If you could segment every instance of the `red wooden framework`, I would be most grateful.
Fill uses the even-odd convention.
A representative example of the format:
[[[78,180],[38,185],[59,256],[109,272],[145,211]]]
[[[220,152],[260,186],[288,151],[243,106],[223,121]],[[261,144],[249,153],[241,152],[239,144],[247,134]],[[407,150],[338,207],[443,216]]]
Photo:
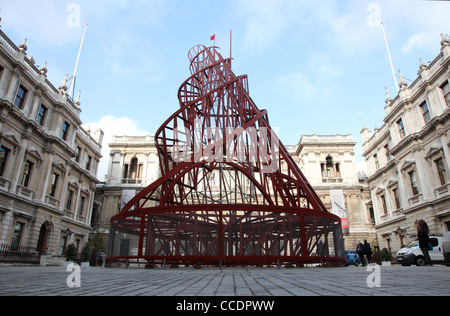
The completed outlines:
[[[247,76],[235,76],[231,69],[231,58],[225,59],[219,54],[217,47],[207,47],[199,45],[189,51],[191,77],[182,84],[178,93],[180,108],[158,130],[155,137],[159,154],[161,177],[138,194],[112,219],[107,262],[119,261],[176,264],[195,264],[228,265],[306,263],[329,261],[342,262],[344,255],[340,218],[328,212],[326,208],[274,132],[269,123],[267,111],[258,109],[249,94]]]

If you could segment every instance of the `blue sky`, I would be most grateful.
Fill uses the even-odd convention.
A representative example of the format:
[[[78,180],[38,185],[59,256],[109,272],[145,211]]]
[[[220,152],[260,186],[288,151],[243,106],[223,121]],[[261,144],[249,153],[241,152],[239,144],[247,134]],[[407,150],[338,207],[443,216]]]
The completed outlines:
[[[392,0],[388,1],[360,0],[230,0],[226,1],[208,0],[93,0],[87,1],[43,0],[0,0],[1,29],[18,45],[27,37],[28,56],[33,56],[38,66],[48,63],[48,77],[55,86],[60,86],[66,73],[72,76],[85,22],[88,26],[77,74],[76,90],[81,89],[82,121],[93,130],[100,127],[105,131],[104,154],[98,177],[103,180],[109,156],[107,143],[112,135],[141,135],[154,134],[161,124],[179,108],[177,97],[178,88],[189,76],[188,50],[197,44],[212,45],[211,36],[216,33],[216,44],[226,58],[230,54],[230,28],[233,33],[233,70],[237,75],[248,74],[250,94],[260,109],[268,109],[270,124],[278,128],[281,141],[286,145],[297,144],[302,134],[317,135],[351,134],[356,142],[356,159],[360,166],[363,161],[360,131],[365,125],[371,129],[383,126],[386,86],[394,99],[396,92],[380,22],[384,21],[395,69],[400,69],[409,83],[416,78],[420,57],[427,63],[433,60],[439,53],[440,33],[450,34],[450,1]]]

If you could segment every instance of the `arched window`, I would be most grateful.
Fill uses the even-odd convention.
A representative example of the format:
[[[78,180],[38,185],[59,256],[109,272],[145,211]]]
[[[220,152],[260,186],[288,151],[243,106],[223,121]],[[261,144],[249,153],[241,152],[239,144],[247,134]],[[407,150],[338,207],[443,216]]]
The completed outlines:
[[[326,159],[326,166],[328,167],[332,167],[333,165],[333,158],[330,156],[329,155]]]
[[[125,164],[123,170],[123,178],[122,183],[126,183],[130,184],[141,183],[141,179],[143,172],[143,164],[139,164],[138,158],[137,157],[133,157],[130,162],[129,164]]]
[[[341,176],[340,165],[339,163],[334,162],[334,161],[333,157],[329,155],[330,156],[327,156],[324,163],[321,163],[321,171],[324,184],[326,182],[342,182]]]
[[[130,170],[128,179],[137,179],[138,177],[138,159],[135,157],[131,159]]]

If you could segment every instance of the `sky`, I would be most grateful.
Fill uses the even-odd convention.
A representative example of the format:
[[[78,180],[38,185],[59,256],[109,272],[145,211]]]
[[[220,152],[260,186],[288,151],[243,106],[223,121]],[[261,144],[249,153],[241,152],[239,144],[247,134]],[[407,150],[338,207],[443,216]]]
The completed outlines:
[[[27,37],[28,56],[33,56],[38,67],[47,62],[49,80],[56,86],[62,84],[65,74],[73,75],[85,24],[88,24],[79,61],[75,91],[81,90],[81,118],[85,129],[95,130],[100,127],[105,134],[98,178],[102,181],[107,171],[109,155],[108,143],[113,135],[152,136],[165,120],[179,108],[177,93],[180,86],[190,75],[187,55],[190,48],[199,44],[212,46],[211,35],[216,35],[216,44],[225,58],[230,56],[230,30],[232,30],[232,44],[233,70],[236,75],[248,75],[250,95],[260,109],[268,110],[270,125],[279,130],[279,137],[284,145],[296,145],[303,135],[352,135],[355,145],[355,159],[359,170],[364,170],[364,161],[360,131],[365,126],[372,130],[383,125],[386,87],[393,99],[397,93],[380,22],[384,24],[395,71],[400,70],[409,84],[416,79],[421,57],[425,63],[431,62],[440,52],[440,33],[450,34],[450,1],[392,0],[226,0],[88,0],[73,1],[59,0],[0,0],[1,29],[18,45]]]

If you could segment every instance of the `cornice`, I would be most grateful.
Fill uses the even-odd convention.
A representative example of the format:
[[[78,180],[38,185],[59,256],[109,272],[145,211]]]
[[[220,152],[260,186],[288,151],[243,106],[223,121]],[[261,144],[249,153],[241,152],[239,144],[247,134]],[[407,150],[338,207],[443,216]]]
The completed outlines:
[[[327,190],[325,191],[340,189],[350,191],[365,191],[369,192],[370,190],[368,186],[360,185],[342,185],[338,186],[312,186],[314,190],[319,192],[320,191]]]
[[[444,113],[439,116],[434,117],[423,127],[421,131],[408,135],[401,140],[397,145],[390,149],[390,154],[395,155],[401,151],[401,150],[407,146],[413,141],[422,139],[426,136],[432,132],[436,130],[437,125],[442,124],[448,121],[450,117],[450,108],[447,108]]]
[[[368,180],[369,185],[374,181],[380,176],[389,172],[392,168],[396,167],[397,163],[395,159],[391,159],[384,167],[378,169],[374,174],[369,177],[368,178],[367,182]]]

